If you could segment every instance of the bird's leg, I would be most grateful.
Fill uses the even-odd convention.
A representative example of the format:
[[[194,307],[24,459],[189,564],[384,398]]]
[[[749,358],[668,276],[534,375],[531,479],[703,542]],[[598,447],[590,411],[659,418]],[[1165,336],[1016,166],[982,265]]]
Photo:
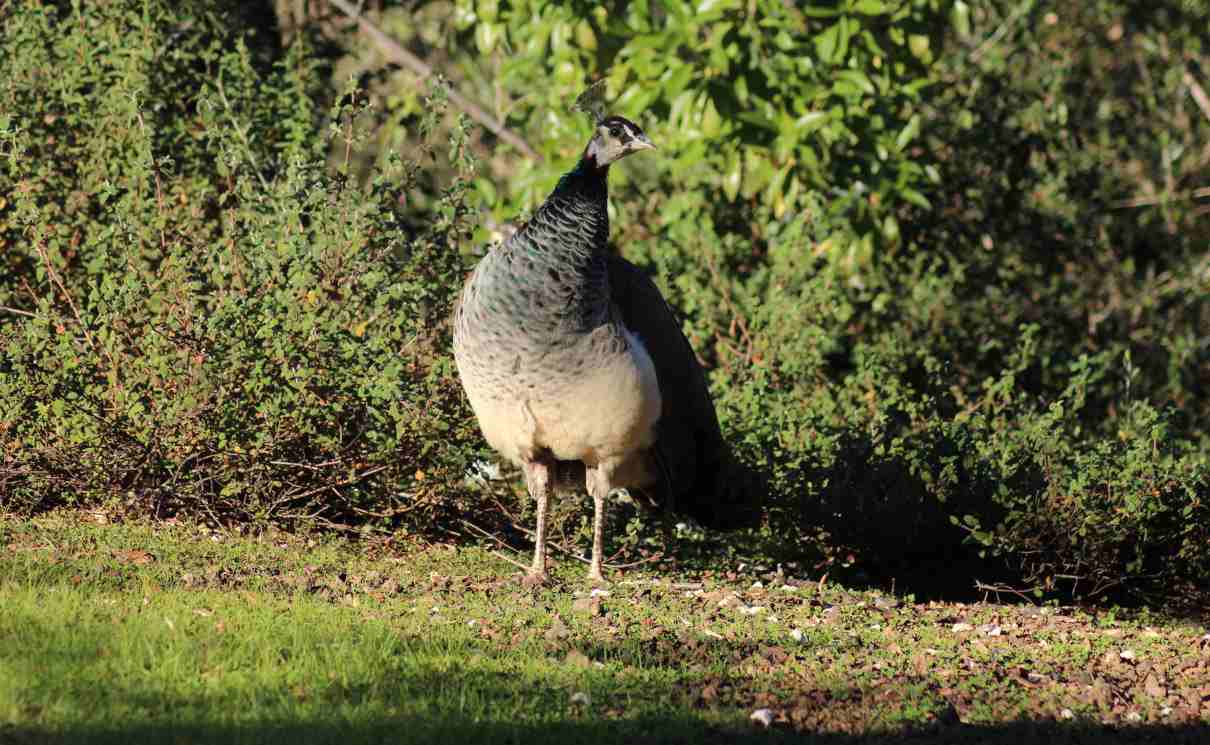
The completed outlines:
[[[528,585],[537,585],[546,582],[546,536],[548,501],[552,477],[553,464],[546,458],[540,457],[524,464],[524,472],[529,493],[536,503],[537,520],[533,563],[523,582]]]
[[[611,489],[610,477],[613,470],[604,463],[600,463],[594,468],[587,468],[587,486],[594,502],[593,535],[592,555],[588,575],[589,582],[598,585],[608,584],[603,574],[604,527],[606,510],[606,499]]]

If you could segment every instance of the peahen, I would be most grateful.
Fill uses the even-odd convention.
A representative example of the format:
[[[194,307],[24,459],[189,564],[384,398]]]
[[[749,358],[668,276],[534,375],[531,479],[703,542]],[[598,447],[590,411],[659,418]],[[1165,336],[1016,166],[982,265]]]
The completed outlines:
[[[522,467],[529,493],[536,502],[537,521],[533,563],[525,579],[532,584],[546,580],[547,503],[560,475],[581,465],[585,484],[594,501],[593,544],[588,580],[603,584],[602,561],[606,497],[615,488],[638,489],[655,501],[688,514],[711,527],[726,519],[719,510],[719,482],[726,451],[704,375],[675,317],[652,280],[631,263],[608,252],[607,175],[612,162],[655,146],[636,124],[618,115],[600,118],[578,164],[562,178],[528,223],[480,261],[465,283],[454,314],[454,354],[459,375],[486,441],[501,455]]]

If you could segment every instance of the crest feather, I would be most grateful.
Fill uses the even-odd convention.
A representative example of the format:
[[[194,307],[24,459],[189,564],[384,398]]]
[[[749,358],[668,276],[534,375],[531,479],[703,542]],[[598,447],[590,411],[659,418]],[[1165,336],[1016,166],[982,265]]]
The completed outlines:
[[[591,85],[579,95],[573,105],[572,110],[584,112],[591,117],[594,127],[600,124],[605,118],[604,90],[606,80],[602,78]]]

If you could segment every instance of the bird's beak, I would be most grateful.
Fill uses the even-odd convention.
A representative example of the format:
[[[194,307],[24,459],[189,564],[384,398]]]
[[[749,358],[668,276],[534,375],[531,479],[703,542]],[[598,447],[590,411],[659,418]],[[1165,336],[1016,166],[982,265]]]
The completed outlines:
[[[644,134],[640,134],[634,141],[633,150],[657,149],[652,141]]]

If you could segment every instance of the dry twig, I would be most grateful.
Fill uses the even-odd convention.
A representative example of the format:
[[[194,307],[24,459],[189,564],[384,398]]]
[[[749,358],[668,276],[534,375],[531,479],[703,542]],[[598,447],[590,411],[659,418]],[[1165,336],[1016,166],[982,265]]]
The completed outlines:
[[[32,318],[36,318],[37,314],[27,311],[7,306],[0,306],[0,311]]]
[[[361,14],[357,8],[344,0],[330,0],[331,4],[358,23],[362,31],[370,37],[388,59],[409,69],[422,80],[431,77],[435,71],[430,65],[409,51]],[[541,161],[542,157],[518,135],[477,104],[451,87],[448,91],[449,100],[494,134],[533,160]]]
[[[1189,71],[1185,70],[1183,77],[1183,81],[1200,109],[1207,119],[1210,120],[1210,98],[1202,87]]]

